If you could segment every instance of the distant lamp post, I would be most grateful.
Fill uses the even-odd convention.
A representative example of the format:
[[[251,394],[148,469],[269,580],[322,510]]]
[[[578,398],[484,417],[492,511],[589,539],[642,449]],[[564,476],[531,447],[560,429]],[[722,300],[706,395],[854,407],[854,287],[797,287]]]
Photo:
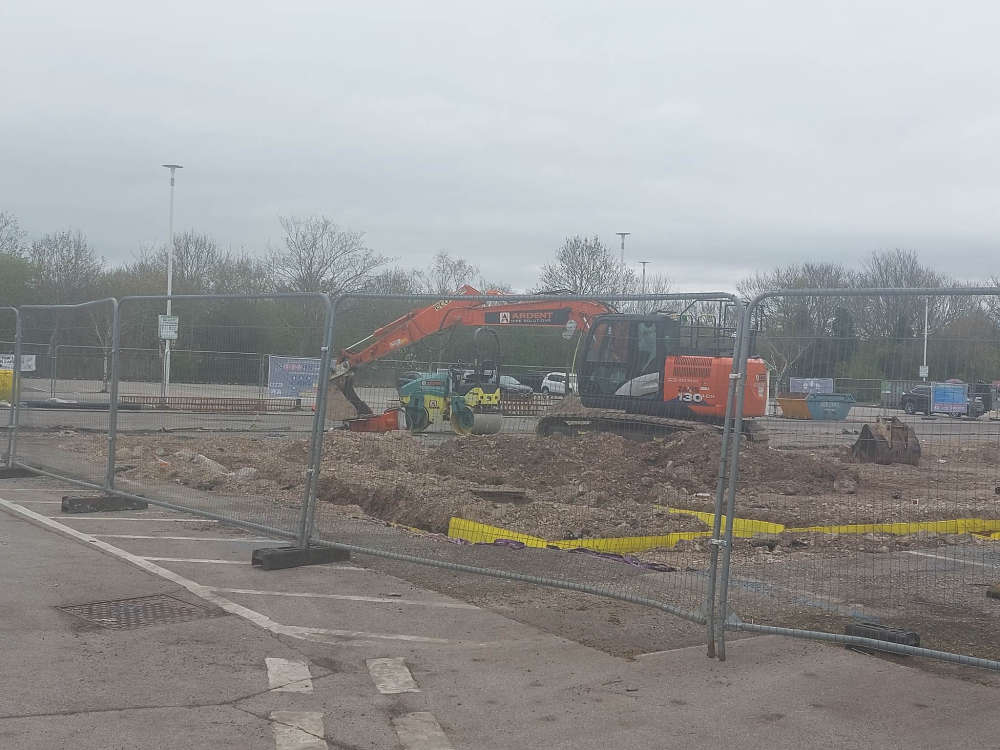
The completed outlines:
[[[641,284],[641,292],[644,296],[646,293],[646,265],[651,261],[639,261],[639,263],[642,267]]]
[[[184,167],[178,164],[164,164],[160,165],[170,170],[169,226],[169,236],[167,248],[167,290],[166,315],[170,316],[172,312],[172,287],[174,244],[174,201],[175,171]],[[164,339],[164,346],[163,375],[161,386],[161,396],[165,398],[169,395],[171,348],[171,339]]]
[[[621,241],[621,264],[624,265],[624,256],[625,242],[625,238],[631,234],[630,232],[615,232],[620,237]]]

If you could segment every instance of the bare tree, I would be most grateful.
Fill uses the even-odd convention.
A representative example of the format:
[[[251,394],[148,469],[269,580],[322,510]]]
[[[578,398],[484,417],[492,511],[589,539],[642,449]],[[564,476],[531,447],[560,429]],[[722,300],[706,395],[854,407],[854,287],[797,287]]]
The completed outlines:
[[[66,230],[46,235],[31,243],[28,253],[33,275],[33,284],[40,300],[50,303],[73,303],[83,301],[93,296],[100,282],[104,262],[89,245],[86,236],[78,230]]]
[[[388,259],[366,247],[362,233],[342,229],[326,216],[300,217],[279,217],[284,233],[284,248],[272,253],[271,263],[276,280],[284,288],[296,291],[321,291],[335,293],[356,291],[363,288],[373,270],[385,264]]]
[[[540,293],[551,291],[564,291],[576,294],[596,296],[635,293],[640,284],[636,273],[622,263],[608,247],[596,236],[589,238],[577,235],[566,239],[558,251],[553,262],[543,265],[536,291]]]
[[[19,258],[23,258],[26,248],[26,233],[20,226],[16,217],[11,213],[0,211],[0,253]]]

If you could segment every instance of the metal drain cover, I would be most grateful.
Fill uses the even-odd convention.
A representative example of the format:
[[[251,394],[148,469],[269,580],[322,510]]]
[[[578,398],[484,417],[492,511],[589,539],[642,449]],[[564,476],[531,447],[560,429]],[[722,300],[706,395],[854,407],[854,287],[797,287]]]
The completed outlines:
[[[126,599],[95,602],[57,608],[89,622],[113,629],[132,629],[154,625],[176,623],[217,616],[224,614],[222,610],[189,603],[168,595],[154,595]]]

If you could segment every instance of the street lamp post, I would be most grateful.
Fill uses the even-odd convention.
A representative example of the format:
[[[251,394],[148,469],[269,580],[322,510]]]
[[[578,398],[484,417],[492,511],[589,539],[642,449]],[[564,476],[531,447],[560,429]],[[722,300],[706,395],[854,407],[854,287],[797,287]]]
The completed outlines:
[[[172,303],[171,305],[174,248],[174,231],[173,227],[174,213],[174,201],[175,171],[183,167],[178,164],[163,164],[162,166],[170,170],[169,228],[169,236],[167,250],[167,290],[166,315],[170,316],[172,312]],[[161,397],[166,398],[169,394],[171,347],[171,339],[164,339],[163,375],[161,386]]]
[[[621,264],[624,265],[624,256],[625,242],[625,238],[631,234],[630,232],[615,232],[621,239]]]

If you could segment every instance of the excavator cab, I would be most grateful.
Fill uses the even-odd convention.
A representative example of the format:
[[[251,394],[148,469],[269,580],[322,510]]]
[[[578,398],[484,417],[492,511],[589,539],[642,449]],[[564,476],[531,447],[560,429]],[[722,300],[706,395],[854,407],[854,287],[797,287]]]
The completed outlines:
[[[650,315],[610,314],[597,317],[583,341],[576,361],[581,401],[585,407],[620,410],[631,414],[715,421],[724,419],[735,337],[734,329],[718,325],[714,317],[709,321],[679,313],[659,313]],[[767,377],[766,366],[760,359],[749,361],[745,416],[763,415],[766,405]]]
[[[662,388],[663,365],[667,356],[678,349],[680,321],[675,317],[666,315],[640,315],[612,314],[598,317],[591,326],[577,358],[577,369],[579,394],[585,406],[626,410],[637,400],[655,401],[659,399]]]

